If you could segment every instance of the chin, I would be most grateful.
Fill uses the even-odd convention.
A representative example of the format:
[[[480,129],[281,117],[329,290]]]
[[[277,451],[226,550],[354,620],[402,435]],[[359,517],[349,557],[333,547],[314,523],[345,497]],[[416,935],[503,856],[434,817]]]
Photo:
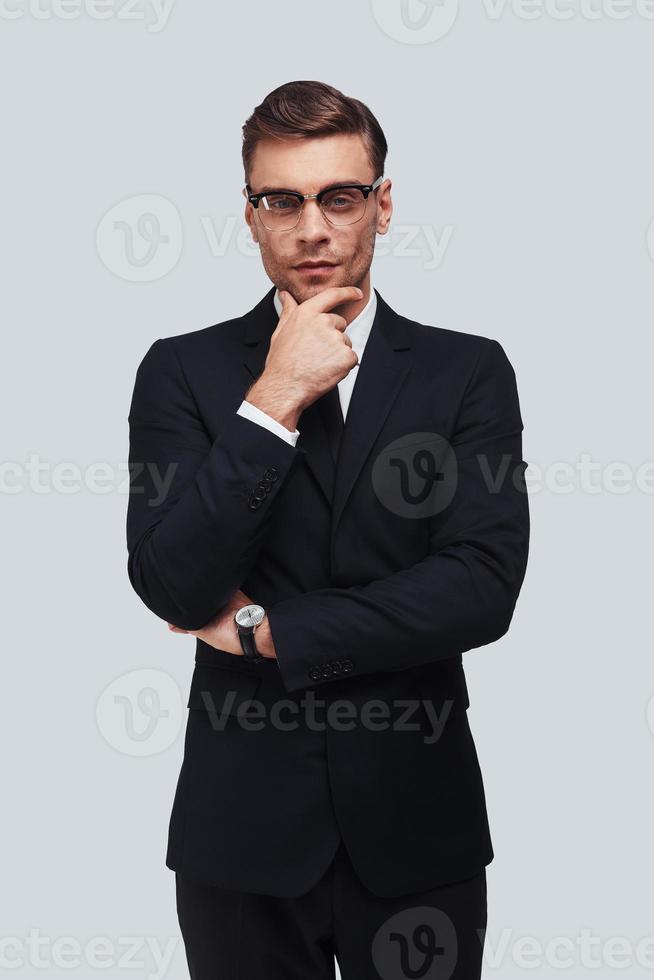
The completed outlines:
[[[330,276],[324,280],[320,279],[315,282],[308,282],[305,280],[297,284],[297,290],[306,294],[306,298],[323,291],[327,288],[346,286],[352,284],[341,274]]]

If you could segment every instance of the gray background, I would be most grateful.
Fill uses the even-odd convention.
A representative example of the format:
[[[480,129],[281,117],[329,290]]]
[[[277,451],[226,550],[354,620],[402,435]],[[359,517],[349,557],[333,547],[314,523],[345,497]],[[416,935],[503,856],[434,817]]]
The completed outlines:
[[[4,780],[1,839],[3,968],[18,978],[42,975],[29,935],[43,939],[38,956],[53,976],[186,977],[174,903],[174,875],[163,865],[167,824],[179,763],[195,640],[173,634],[138,599],[127,580],[125,544],[127,413],[137,364],[154,339],[207,326],[249,310],[270,286],[243,224],[241,123],[271,89],[291,79],[319,78],[368,103],[386,132],[395,209],[391,229],[373,263],[373,284],[397,311],[425,323],[492,336],[502,343],[517,373],[531,488],[532,533],[529,568],[509,635],[464,657],[471,695],[470,718],[485,778],[496,857],[489,869],[489,916],[485,976],[646,976],[654,962],[654,929],[651,913],[654,719],[650,628],[653,476],[650,395],[654,219],[652,115],[654,4],[587,2],[441,4],[429,9],[411,0],[405,25],[400,2],[213,4],[179,0],[163,14],[144,0],[136,4],[7,0],[0,16],[3,158],[2,239],[4,355],[2,362],[3,432],[4,679],[0,686]],[[585,457],[595,467],[589,481],[578,470]],[[590,935],[593,968],[580,949]],[[169,965],[154,962],[169,943]],[[154,214],[159,228],[138,221]]]

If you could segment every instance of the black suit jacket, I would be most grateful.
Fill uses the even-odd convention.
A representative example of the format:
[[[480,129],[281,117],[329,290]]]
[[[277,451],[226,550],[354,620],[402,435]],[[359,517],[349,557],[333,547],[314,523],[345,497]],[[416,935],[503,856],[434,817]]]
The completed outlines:
[[[256,665],[197,640],[183,760],[169,822],[167,867],[219,886],[287,896],[300,895],[319,880],[342,837],[361,881],[378,896],[396,896],[473,875],[493,859],[482,780],[465,710],[469,705],[461,654],[499,639],[509,627],[527,563],[529,519],[521,441],[522,423],[514,372],[500,344],[491,338],[424,325],[401,317],[377,294],[377,310],[353,390],[336,467],[329,452],[320,399],[302,413],[296,447],[236,412],[244,394],[263,369],[276,314],[272,288],[246,315],[203,329],[154,341],[138,367],[129,415],[131,484],[127,518],[128,573],[135,590],[152,613],[185,629],[198,629],[212,619],[238,587],[268,609],[278,659]]]

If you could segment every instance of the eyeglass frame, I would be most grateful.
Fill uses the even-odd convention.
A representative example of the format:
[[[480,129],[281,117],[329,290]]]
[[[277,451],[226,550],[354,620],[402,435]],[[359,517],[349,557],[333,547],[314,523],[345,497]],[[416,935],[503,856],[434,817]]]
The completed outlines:
[[[365,205],[370,194],[380,186],[384,178],[382,174],[371,184],[362,184],[352,183],[331,185],[314,194],[302,194],[298,192],[281,189],[253,194],[248,189],[250,185],[246,184],[243,191],[249,203],[251,203],[257,212],[261,199],[271,194],[285,194],[301,200],[297,220],[294,225],[283,229],[271,229],[264,225],[268,231],[286,231],[294,229],[301,220],[304,207],[304,202],[309,199],[316,199],[324,218],[335,227],[347,227],[361,220],[365,213]],[[334,191],[348,189],[355,188],[361,190],[364,196],[364,211],[359,219],[342,225],[337,225],[326,216],[322,208],[321,200],[323,195]]]

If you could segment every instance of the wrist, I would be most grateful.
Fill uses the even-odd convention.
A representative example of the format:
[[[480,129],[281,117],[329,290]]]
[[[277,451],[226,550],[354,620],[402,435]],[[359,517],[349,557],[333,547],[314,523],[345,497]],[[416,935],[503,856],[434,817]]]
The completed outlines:
[[[274,378],[266,377],[265,372],[244,395],[246,401],[268,415],[290,431],[295,431],[303,408],[302,400],[299,393],[295,393],[286,385]]]
[[[255,632],[255,638],[257,649],[262,656],[269,658],[275,658],[276,656],[269,619],[267,613],[262,622]]]

